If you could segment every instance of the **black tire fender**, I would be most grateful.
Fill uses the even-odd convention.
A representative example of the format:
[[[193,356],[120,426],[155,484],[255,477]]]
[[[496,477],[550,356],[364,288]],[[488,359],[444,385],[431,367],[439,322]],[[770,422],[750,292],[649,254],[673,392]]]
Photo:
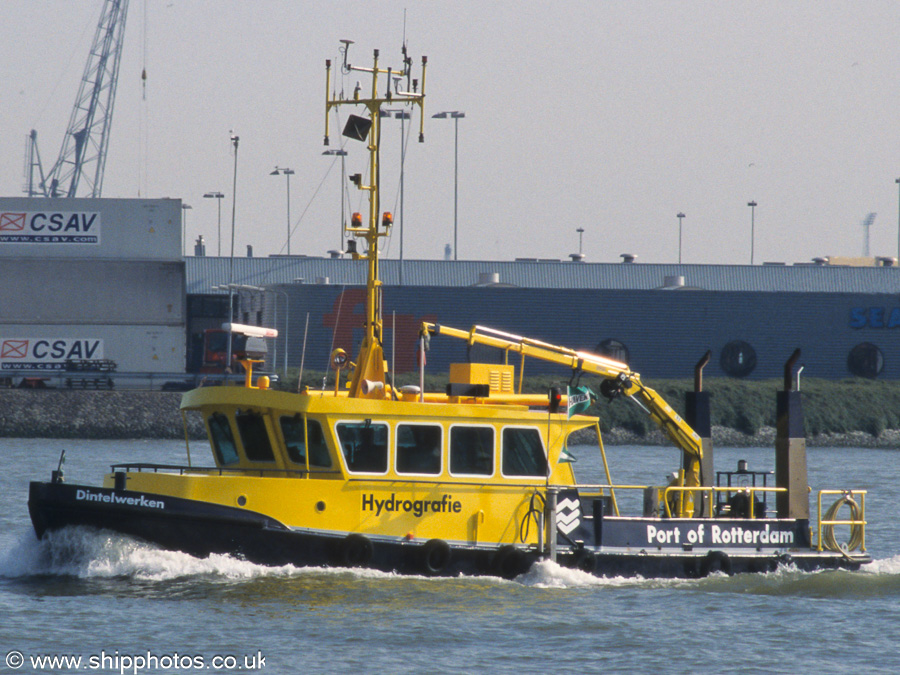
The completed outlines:
[[[419,552],[419,560],[422,570],[429,575],[437,575],[444,571],[450,563],[452,551],[450,546],[446,541],[439,539],[431,539],[424,544]]]
[[[526,571],[526,555],[514,546],[510,545],[504,545],[497,550],[492,561],[491,568],[496,575],[506,579],[513,579],[520,574]]]
[[[351,567],[359,567],[367,565],[371,561],[374,550],[373,544],[368,538],[363,535],[354,533],[347,536],[341,543],[340,556],[341,562],[344,566]]]
[[[707,553],[705,557],[701,560],[699,572],[701,577],[706,577],[715,572],[720,572],[730,576],[732,575],[732,564],[728,555],[722,551],[713,550]]]
[[[581,571],[588,573],[593,573],[596,568],[596,556],[593,551],[585,548],[580,548],[575,553],[572,559],[572,567]]]

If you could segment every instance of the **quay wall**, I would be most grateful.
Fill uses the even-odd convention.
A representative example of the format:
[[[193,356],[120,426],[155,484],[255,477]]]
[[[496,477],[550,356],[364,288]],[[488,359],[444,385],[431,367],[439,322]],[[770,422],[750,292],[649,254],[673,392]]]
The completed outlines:
[[[74,391],[10,389],[0,392],[0,437],[15,438],[147,439],[184,439],[182,416],[179,408],[182,394],[177,392],[145,391]],[[188,419],[191,438],[199,438],[205,436],[200,418],[190,414]]]
[[[182,394],[177,392],[143,391],[73,391],[0,389],[0,437],[9,438],[152,439],[184,439],[182,417],[179,407]],[[876,436],[862,431],[808,437],[808,445],[827,447],[867,447],[900,448],[900,430],[886,429]],[[713,442],[717,447],[774,447],[775,429],[765,425],[752,435],[727,427],[713,426]],[[661,432],[655,431],[639,436],[619,427],[604,433],[604,443],[612,445],[669,445]],[[187,418],[190,438],[205,438],[204,426],[198,414],[192,412]],[[570,440],[575,443],[597,443],[593,430],[583,430]]]

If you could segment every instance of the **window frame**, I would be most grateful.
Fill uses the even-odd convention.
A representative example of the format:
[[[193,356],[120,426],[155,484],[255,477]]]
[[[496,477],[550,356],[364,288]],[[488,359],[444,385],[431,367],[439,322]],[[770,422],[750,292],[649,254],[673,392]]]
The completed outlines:
[[[295,413],[279,415],[278,425],[288,462],[294,466],[302,467],[306,472],[311,473],[322,471],[334,471],[334,461],[327,440],[327,436],[324,431],[327,426],[319,419],[305,414]],[[316,424],[322,436],[322,440],[328,461],[327,465],[312,463],[310,459],[309,424]],[[299,422],[302,435],[303,461],[297,461],[291,456],[291,452],[284,426],[286,422]]]
[[[383,476],[389,473],[391,466],[391,425],[386,421],[367,418],[362,420],[354,419],[345,419],[334,422],[334,432],[341,461],[346,472],[350,474],[359,475],[374,475]],[[352,469],[345,453],[344,442],[340,434],[339,428],[343,425],[347,425],[362,426],[368,420],[372,426],[380,425],[386,427],[385,452],[385,467],[383,471],[362,471]]]
[[[277,460],[273,443],[273,439],[266,420],[266,414],[256,410],[248,409],[249,410],[236,409],[233,414],[233,418],[238,431],[238,435],[245,459],[248,463],[263,464],[275,464]],[[240,417],[243,417],[248,419],[257,418],[261,425],[271,458],[261,459],[255,457],[251,457],[245,437],[244,432]]]
[[[206,424],[215,457],[220,466],[229,466],[241,463],[241,458],[231,421],[231,416],[222,412],[217,410],[206,418]],[[220,438],[214,431],[213,423],[212,422],[214,418],[224,420],[225,428],[228,432],[228,439],[234,454],[234,459],[226,462],[219,443]],[[216,424],[220,424],[217,420]]]
[[[551,472],[548,451],[543,438],[538,427],[525,425],[505,425],[501,428],[500,439],[500,459],[499,466],[501,477],[519,480],[536,479],[545,480],[549,477]],[[520,430],[532,431],[537,435],[542,453],[544,465],[544,474],[507,474],[504,470],[505,448],[505,441],[504,437],[507,431],[515,431]]]
[[[497,428],[489,424],[469,424],[458,423],[450,425],[447,436],[447,471],[450,476],[454,477],[477,478],[481,479],[493,477],[497,475]],[[490,430],[492,435],[491,454],[491,470],[489,474],[479,473],[461,473],[453,471],[453,433],[455,428],[472,429],[486,429]]]
[[[394,430],[394,444],[393,463],[394,471],[397,475],[410,476],[422,476],[433,477],[442,475],[444,471],[444,426],[438,423],[427,423],[401,422],[397,421]],[[437,472],[431,473],[426,473],[419,471],[401,471],[399,466],[400,460],[400,448],[399,444],[400,436],[400,427],[423,427],[437,429],[439,434],[438,443],[439,456]]]

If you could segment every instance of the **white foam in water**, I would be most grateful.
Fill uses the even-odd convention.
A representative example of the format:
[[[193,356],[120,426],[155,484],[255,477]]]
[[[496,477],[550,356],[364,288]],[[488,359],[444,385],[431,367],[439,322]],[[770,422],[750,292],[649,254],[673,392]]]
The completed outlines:
[[[622,586],[648,583],[648,580],[638,577],[629,578],[621,577],[598,577],[583,571],[562,566],[549,560],[541,560],[534,563],[528,571],[515,579],[524,585],[539,588],[568,588],[589,587]],[[661,580],[651,580],[656,583]]]
[[[163,580],[196,575],[216,576],[232,579],[247,579],[265,576],[290,576],[300,573],[304,569],[289,565],[278,567],[268,567],[241,560],[228,555],[213,554],[203,559],[179,552],[164,550],[122,535],[81,528],[65,528],[59,531],[49,533],[39,542],[31,532],[25,532],[4,551],[0,551],[0,577],[18,577],[36,575],[69,575],[84,578],[108,578],[121,576],[149,580]]]
[[[860,571],[866,573],[884,575],[900,575],[900,554],[892,557],[883,559],[875,559],[870,563],[861,567]]]
[[[225,554],[212,554],[205,558],[198,558],[185,553],[168,550],[116,533],[77,527],[68,527],[48,534],[39,542],[30,530],[24,532],[0,549],[0,578],[12,578],[41,575],[75,576],[81,578],[108,578],[123,577],[153,581],[158,581],[195,576],[233,580],[241,580],[265,577],[290,577],[309,573],[322,574],[349,575],[363,579],[379,579],[396,578],[400,575],[369,569],[360,569],[260,565]]]

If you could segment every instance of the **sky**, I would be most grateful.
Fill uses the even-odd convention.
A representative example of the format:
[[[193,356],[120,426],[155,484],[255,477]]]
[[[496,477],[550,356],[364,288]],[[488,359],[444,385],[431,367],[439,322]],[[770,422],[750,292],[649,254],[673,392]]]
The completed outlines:
[[[867,213],[878,213],[869,231],[871,255],[897,256],[900,159],[900,3],[892,1],[583,1],[551,2],[270,0],[130,0],[103,190],[103,197],[179,198],[193,207],[186,212],[186,241],[205,236],[208,255],[217,253],[217,204],[205,192],[223,191],[221,251],[229,254],[232,207],[235,211],[235,253],[243,256],[249,243],[258,257],[287,252],[287,179],[269,174],[276,166],[293,168],[290,186],[291,253],[319,256],[340,245],[341,163],[323,154],[326,58],[338,64],[340,40],[351,39],[350,64],[370,67],[374,48],[381,50],[380,66],[399,68],[404,37],[418,77],[422,54],[427,56],[424,144],[417,143],[415,118],[404,163],[403,256],[407,259],[441,259],[454,237],[454,121],[430,117],[440,111],[465,111],[458,123],[458,258],[462,260],[565,259],[580,248],[577,228],[584,228],[582,251],[587,262],[619,262],[621,253],[636,254],[638,263],[673,263],[679,260],[679,212],[683,213],[681,255],[684,263],[750,264],[772,261],[807,262],[817,256],[862,256]],[[35,128],[45,169],[55,163],[103,4],[100,0],[3,0],[0,4],[0,196],[23,196],[26,136]],[[387,258],[400,256],[400,121],[383,121],[382,207],[395,213],[395,230],[383,248]],[[367,160],[363,143],[340,138],[338,120],[332,119],[332,147],[347,149],[347,173],[366,173]],[[368,76],[336,70],[334,85],[350,94],[357,83],[369,87]],[[350,208],[365,212],[364,195],[351,185]],[[235,161],[230,138],[238,134],[237,189],[232,189]]]

